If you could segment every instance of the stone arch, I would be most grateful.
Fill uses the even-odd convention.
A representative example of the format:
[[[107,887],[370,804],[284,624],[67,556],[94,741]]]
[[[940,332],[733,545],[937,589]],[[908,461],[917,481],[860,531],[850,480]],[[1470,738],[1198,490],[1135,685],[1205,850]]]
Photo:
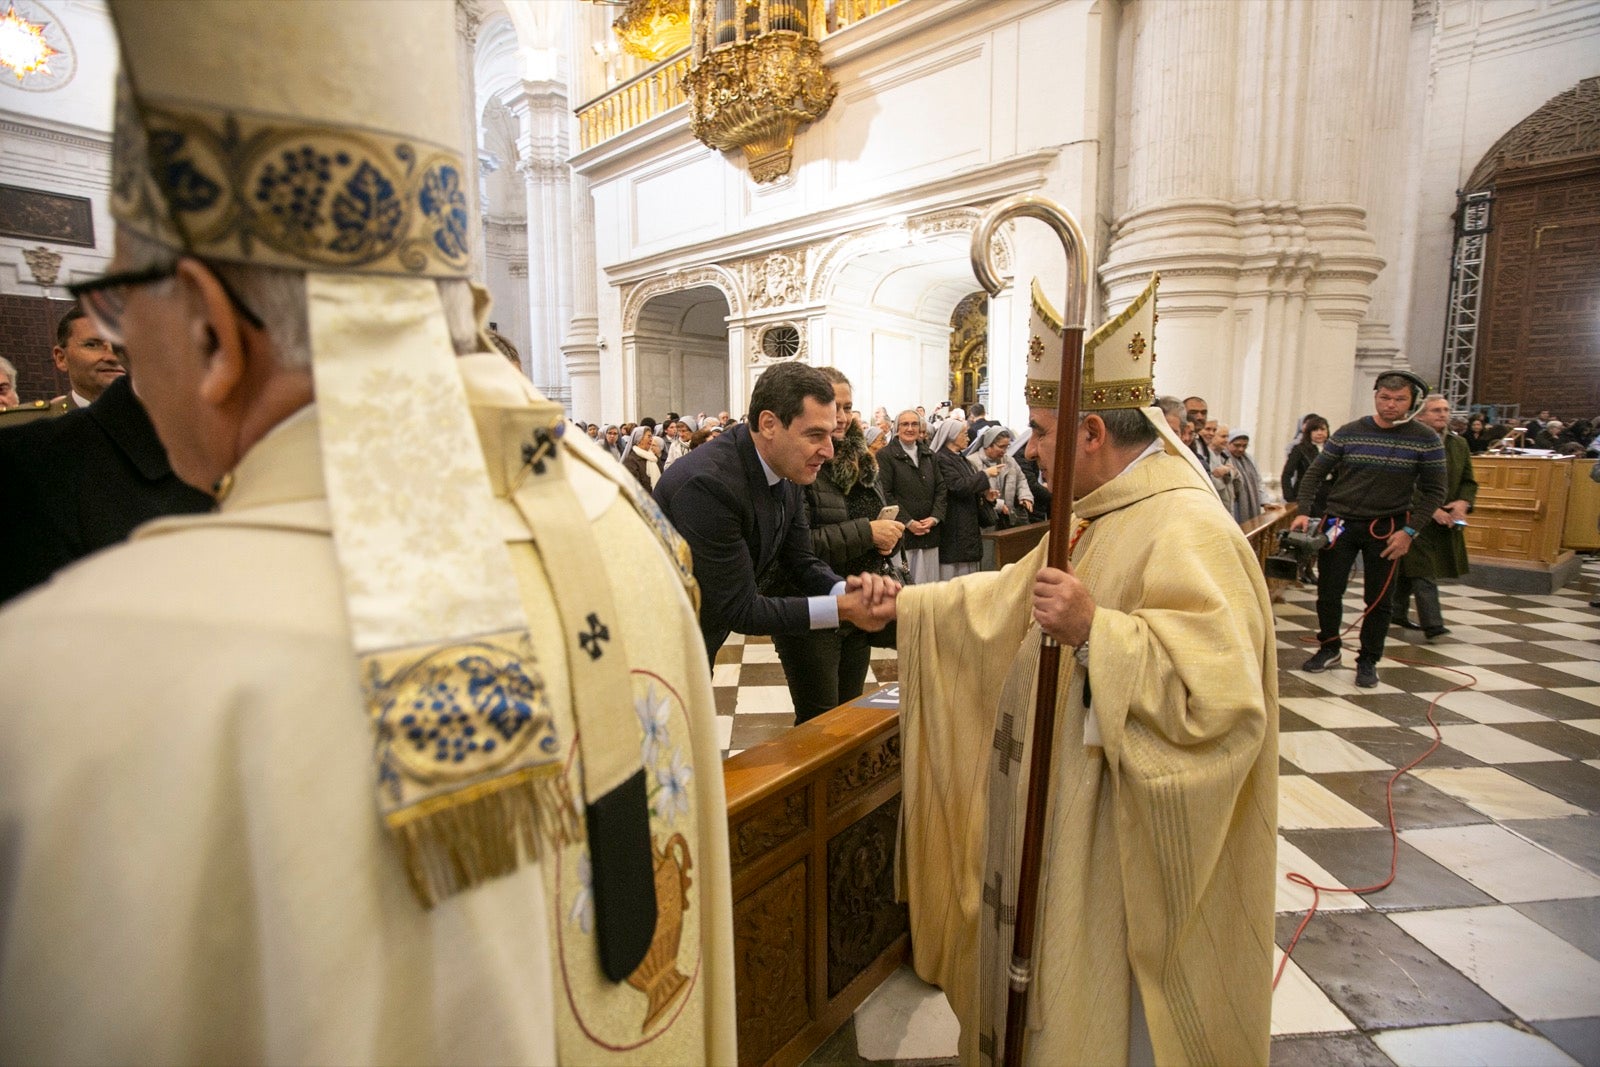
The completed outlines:
[[[965,207],[936,212],[843,235],[821,246],[816,252],[806,299],[810,302],[825,301],[833,287],[840,268],[859,255],[892,249],[910,240],[925,240],[949,234],[970,237],[983,213],[981,208]],[[1000,243],[995,256],[1003,270],[1013,261],[1013,249],[1009,233],[1004,231],[996,235]]]
[[[748,302],[741,281],[735,273],[717,263],[676,271],[635,283],[624,289],[622,301],[622,332],[624,336],[637,332],[640,312],[649,300],[660,295],[703,286],[711,286],[721,291],[729,306],[731,318],[744,315]]]

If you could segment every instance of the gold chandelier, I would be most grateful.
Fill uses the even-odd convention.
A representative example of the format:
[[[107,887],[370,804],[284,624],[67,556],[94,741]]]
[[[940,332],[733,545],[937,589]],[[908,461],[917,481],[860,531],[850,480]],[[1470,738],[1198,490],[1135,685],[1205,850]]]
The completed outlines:
[[[763,184],[789,173],[794,136],[799,128],[826,115],[838,88],[824,64],[819,43],[810,36],[806,0],[695,0],[691,13],[694,52],[685,84],[689,94],[691,130],[700,141],[720,151],[743,150],[752,178]]]

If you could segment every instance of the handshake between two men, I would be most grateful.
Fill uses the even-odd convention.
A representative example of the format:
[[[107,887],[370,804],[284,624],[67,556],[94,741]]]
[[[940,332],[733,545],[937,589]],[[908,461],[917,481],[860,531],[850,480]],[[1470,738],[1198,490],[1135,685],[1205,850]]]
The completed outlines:
[[[1075,647],[1087,641],[1096,608],[1095,600],[1070,567],[1065,571],[1043,566],[1035,579],[1031,600],[1033,620],[1048,634],[1063,645]],[[880,574],[863,573],[846,578],[844,592],[837,597],[840,619],[868,632],[879,632],[897,617],[897,606],[902,587],[899,582]]]

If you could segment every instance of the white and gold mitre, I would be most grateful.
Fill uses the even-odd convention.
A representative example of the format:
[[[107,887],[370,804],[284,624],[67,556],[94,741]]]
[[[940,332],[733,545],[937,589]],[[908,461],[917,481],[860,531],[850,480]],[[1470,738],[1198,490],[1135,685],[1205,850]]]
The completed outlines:
[[[1143,407],[1154,402],[1155,327],[1156,323],[1155,297],[1160,277],[1153,274],[1146,288],[1121,313],[1103,325],[1084,341],[1080,411]],[[1065,341],[1062,318],[1044,295],[1037,278],[1032,286],[1025,394],[1029,406],[1058,407]]]
[[[452,4],[406,4],[402,17],[384,0],[274,0],[203,0],[174,4],[112,0],[126,71],[119,93],[111,210],[118,222],[167,247],[215,261],[418,277],[467,277],[471,263],[460,110],[447,104],[458,100]]]

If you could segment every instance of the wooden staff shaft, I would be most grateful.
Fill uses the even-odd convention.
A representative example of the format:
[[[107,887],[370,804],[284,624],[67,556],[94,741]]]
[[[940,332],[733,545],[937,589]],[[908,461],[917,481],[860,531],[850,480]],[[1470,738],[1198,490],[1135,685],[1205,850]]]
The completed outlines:
[[[1023,194],[997,204],[982,218],[973,236],[972,260],[979,279],[992,295],[1002,287],[990,261],[990,241],[1000,222],[1015,216],[1032,217],[1048,223],[1061,239],[1067,255],[1067,297],[1063,303],[1064,345],[1056,414],[1056,438],[1050,481],[1053,495],[1049,521],[1048,566],[1065,571],[1070,560],[1076,428],[1081,390],[1085,308],[1088,276],[1085,242],[1076,221],[1062,207],[1034,194]],[[1033,978],[1033,947],[1050,787],[1061,651],[1059,643],[1045,634],[1042,645],[1036,690],[1030,763],[1007,1004],[1003,1067],[1021,1067],[1023,1062],[1029,989]]]

